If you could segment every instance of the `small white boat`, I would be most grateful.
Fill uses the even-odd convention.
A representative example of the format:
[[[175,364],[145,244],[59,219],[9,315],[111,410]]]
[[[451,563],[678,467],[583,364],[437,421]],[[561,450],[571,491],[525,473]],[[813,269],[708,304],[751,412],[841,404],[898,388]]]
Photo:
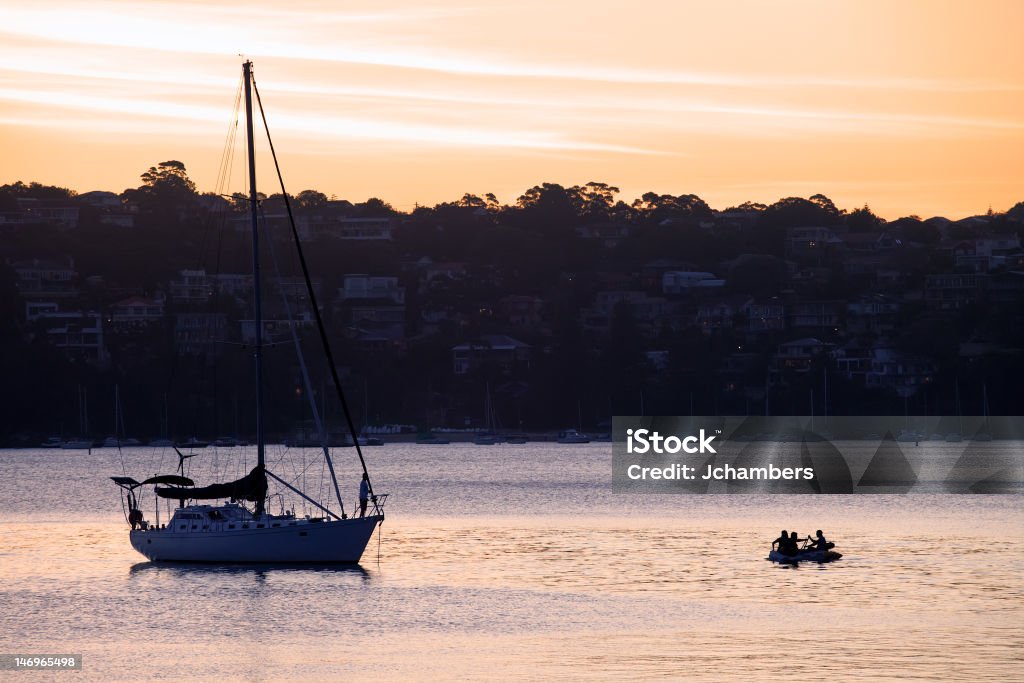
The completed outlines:
[[[959,433],[950,433],[945,436],[945,441],[949,443],[958,443],[962,441],[962,435]]]
[[[808,550],[801,550],[795,555],[787,555],[775,550],[771,551],[767,559],[780,564],[790,564],[794,565],[800,562],[828,563],[840,559],[842,554],[833,550],[822,551],[812,549]]]
[[[69,439],[64,441],[60,444],[60,448],[67,450],[76,450],[91,449],[93,446],[93,441],[90,439]]]
[[[40,448],[61,448],[63,441],[60,437],[54,436],[49,437],[40,444]]]
[[[167,448],[172,447],[176,444],[172,439],[164,438],[157,438],[149,441],[148,445],[151,447],[158,447]]]
[[[585,434],[583,434],[574,429],[568,429],[559,432],[557,442],[561,444],[583,444],[590,443],[590,438]]]

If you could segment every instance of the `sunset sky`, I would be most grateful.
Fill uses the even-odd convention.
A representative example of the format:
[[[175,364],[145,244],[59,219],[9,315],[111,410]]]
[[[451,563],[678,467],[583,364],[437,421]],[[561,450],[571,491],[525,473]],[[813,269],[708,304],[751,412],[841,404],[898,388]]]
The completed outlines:
[[[627,202],[645,191],[698,194],[716,209],[749,200],[770,203],[782,197],[824,193],[845,209],[868,204],[887,219],[912,214],[958,217],[1007,208],[1024,198],[1024,53],[1019,40],[1024,1],[865,0],[664,2],[435,0],[354,2],[295,0],[288,2],[52,0],[0,0],[0,183],[32,180],[84,190],[137,187],[141,171],[162,160],[181,159],[201,190],[213,190],[239,80],[241,53],[251,58],[290,192],[311,188],[357,202],[376,195],[401,209],[490,192],[509,203],[532,184],[602,181],[618,186]],[[237,164],[230,189],[242,189],[243,168]]]

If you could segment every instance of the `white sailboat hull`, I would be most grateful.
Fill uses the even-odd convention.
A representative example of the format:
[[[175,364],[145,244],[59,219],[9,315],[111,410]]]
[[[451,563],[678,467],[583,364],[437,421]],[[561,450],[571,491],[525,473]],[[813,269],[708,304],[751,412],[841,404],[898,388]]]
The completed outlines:
[[[221,530],[178,531],[167,529],[134,530],[129,533],[132,546],[151,561],[166,561],[220,563],[355,563],[359,561],[377,525],[384,520],[382,515],[312,523],[303,521],[297,524],[276,527]]]

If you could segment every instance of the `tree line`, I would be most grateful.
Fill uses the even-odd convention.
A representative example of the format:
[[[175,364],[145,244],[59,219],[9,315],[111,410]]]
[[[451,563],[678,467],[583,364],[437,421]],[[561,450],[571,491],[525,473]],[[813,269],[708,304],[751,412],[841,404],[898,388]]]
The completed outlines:
[[[764,399],[749,387],[760,384],[780,335],[752,341],[732,332],[710,337],[694,329],[642,330],[629,306],[617,306],[606,334],[590,333],[580,316],[602,289],[647,289],[653,297],[661,286],[639,281],[646,264],[664,259],[727,276],[726,293],[777,296],[793,286],[785,264],[787,228],[820,225],[851,233],[890,230],[908,245],[905,268],[914,282],[953,267],[936,248],[942,239],[1021,231],[1024,202],[979,223],[926,220],[914,215],[886,222],[865,206],[845,211],[823,195],[784,198],[772,204],[746,203],[716,211],[697,195],[646,193],[629,203],[608,183],[592,182],[580,185],[538,184],[507,205],[491,194],[465,194],[458,200],[402,212],[377,197],[354,203],[306,189],[290,198],[297,213],[392,218],[395,226],[391,241],[361,242],[320,239],[308,252],[311,268],[325,295],[325,315],[341,357],[355,408],[369,423],[480,424],[488,385],[501,423],[509,428],[549,429],[578,424],[591,428],[614,414],[658,414],[761,412]],[[111,339],[112,363],[104,369],[74,362],[27,333],[24,311],[9,264],[0,266],[0,372],[7,388],[0,399],[0,435],[49,433],[74,426],[78,385],[88,389],[97,433],[109,422],[114,384],[132,405],[126,420],[140,435],[160,432],[165,395],[178,436],[248,432],[251,395],[232,378],[246,377],[246,352],[229,351],[214,362],[174,354],[172,323],[141,338]],[[101,310],[131,292],[154,295],[183,268],[204,267],[210,272],[248,272],[248,236],[231,228],[231,221],[248,210],[248,198],[199,192],[182,162],[171,159],[145,170],[139,185],[117,194],[123,210],[134,212],[134,229],[103,223],[103,209],[80,202],[79,227],[69,231],[46,225],[4,225],[0,257],[5,263],[34,258],[73,258],[80,282],[79,308]],[[346,272],[398,276],[406,291],[406,340],[399,348],[370,350],[360,347],[329,302]],[[921,305],[904,308],[905,348],[921,347],[920,333],[940,335],[924,351],[935,354],[983,332],[1011,349],[1024,347],[1017,313],[970,309],[937,326]],[[1024,378],[1019,355],[977,361],[968,369],[954,352],[943,352],[934,390],[911,398],[913,411],[949,412],[954,380],[964,382],[963,392],[980,391],[981,376]],[[532,346],[531,365],[510,375],[488,366],[462,377],[452,374],[452,346],[488,334],[508,334]],[[902,397],[857,386],[833,375],[827,405],[816,405],[818,412],[901,414],[908,406]],[[294,366],[283,360],[268,381],[279,402],[268,427],[282,434],[306,418]],[[75,202],[76,193],[65,188],[19,182],[0,186],[0,213],[17,212],[28,198],[49,204]],[[804,414],[820,373],[808,373],[772,388],[773,413]],[[510,326],[495,310],[506,295],[535,296],[543,302],[543,323],[532,327]],[[718,369],[737,348],[762,356],[761,380],[750,375],[746,387],[726,387]],[[468,277],[423,289],[416,262],[466,263]],[[845,300],[873,290],[836,272],[814,294]],[[578,228],[603,224],[630,226],[629,234],[612,246],[579,237]],[[988,392],[1001,413],[1024,408],[1020,398],[993,380]],[[424,334],[423,310],[447,310],[448,316],[432,334]],[[227,301],[213,301],[235,323],[248,313]],[[259,196],[266,212],[282,205],[280,195]],[[668,365],[652,366],[649,351],[664,352]],[[287,275],[298,273],[292,256],[282,265]]]

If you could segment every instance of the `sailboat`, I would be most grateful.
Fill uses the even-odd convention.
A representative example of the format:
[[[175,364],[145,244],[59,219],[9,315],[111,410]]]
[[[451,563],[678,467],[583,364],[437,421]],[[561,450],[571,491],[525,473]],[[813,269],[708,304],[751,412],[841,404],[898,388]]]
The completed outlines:
[[[982,430],[974,434],[972,438],[973,441],[991,441],[992,437],[989,425],[989,407],[987,391],[987,383],[983,383],[983,410],[984,422]]]
[[[78,391],[79,431],[82,436],[78,437],[74,437],[64,440],[60,444],[60,448],[66,450],[78,450],[91,449],[94,443],[92,439],[84,436],[89,431],[88,408],[88,400],[87,391],[79,384]]]
[[[589,436],[582,432],[582,411],[581,402],[577,402],[579,431],[576,429],[566,429],[559,432],[557,442],[561,444],[585,444],[590,442]]]
[[[156,447],[167,448],[176,446],[174,440],[168,437],[169,431],[169,412],[167,394],[165,393],[163,397],[163,411],[159,416],[161,428],[161,436],[150,440],[147,444],[151,447]]]
[[[360,446],[383,446],[384,442],[382,438],[375,436],[367,436],[366,434],[369,423],[369,414],[368,407],[369,403],[368,382],[364,379],[363,416],[363,421],[361,429],[361,434],[356,440]]]
[[[485,416],[485,425],[484,430],[478,433],[474,440],[474,444],[479,445],[495,445],[503,442],[505,440],[496,432],[497,424],[497,420],[488,382],[486,386],[484,410]]]
[[[948,433],[945,437],[945,441],[951,443],[958,443],[962,441],[963,437],[963,420],[961,410],[959,392],[959,379],[956,377],[955,388],[955,405],[958,421],[958,431]]]
[[[103,448],[118,448],[140,446],[139,440],[125,436],[124,420],[120,404],[120,399],[119,386],[115,384],[114,411],[114,429],[111,435],[104,440],[102,444]]]
[[[359,561],[376,527],[384,521],[383,506],[388,494],[375,494],[358,441],[355,446],[362,468],[360,515],[346,515],[324,427],[315,409],[321,443],[340,513],[317,501],[267,467],[265,448],[263,378],[263,333],[260,279],[259,220],[254,153],[253,94],[259,107],[275,168],[278,162],[252,72],[252,62],[243,63],[243,84],[246,120],[249,198],[252,228],[253,295],[255,331],[254,345],[257,463],[248,474],[234,481],[197,487],[194,481],[183,474],[156,475],[140,482],[128,476],[111,477],[120,488],[131,545],[150,560],[219,563],[354,563]],[[341,386],[293,218],[290,202],[282,180],[281,189],[291,224],[291,232],[327,362],[352,435],[356,432]],[[322,512],[323,516],[299,518],[290,509],[274,515],[267,511],[269,481],[273,480]],[[158,504],[156,524],[146,520],[139,504],[137,490],[151,484],[157,497],[180,503],[167,525],[160,524]],[[292,332],[299,361],[307,387],[309,378],[298,340]]]

